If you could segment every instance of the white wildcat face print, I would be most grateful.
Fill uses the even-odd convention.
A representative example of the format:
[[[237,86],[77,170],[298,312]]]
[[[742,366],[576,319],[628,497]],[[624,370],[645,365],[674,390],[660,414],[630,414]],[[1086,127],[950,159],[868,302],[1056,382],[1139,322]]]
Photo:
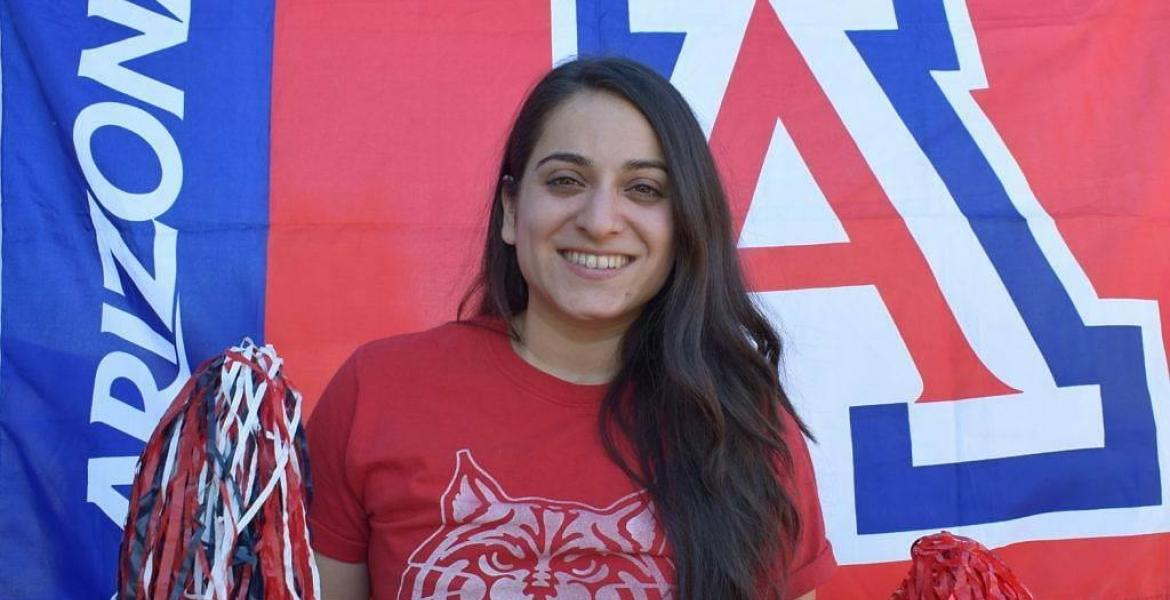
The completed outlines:
[[[462,600],[656,600],[672,598],[673,564],[664,555],[666,540],[655,523],[651,505],[645,492],[631,494],[602,509],[575,502],[533,498],[511,498],[494,478],[477,465],[467,449],[457,453],[456,473],[441,500],[443,525],[411,555],[401,581],[397,598],[415,600],[457,599]]]

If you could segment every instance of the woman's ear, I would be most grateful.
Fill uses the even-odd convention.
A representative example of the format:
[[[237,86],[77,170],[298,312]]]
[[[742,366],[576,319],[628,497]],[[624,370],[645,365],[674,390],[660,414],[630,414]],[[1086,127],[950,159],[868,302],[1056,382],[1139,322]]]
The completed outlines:
[[[501,190],[501,202],[503,210],[503,218],[501,226],[501,237],[506,244],[515,245],[515,220],[516,198],[516,185],[514,179],[509,175],[505,175],[502,181]]]

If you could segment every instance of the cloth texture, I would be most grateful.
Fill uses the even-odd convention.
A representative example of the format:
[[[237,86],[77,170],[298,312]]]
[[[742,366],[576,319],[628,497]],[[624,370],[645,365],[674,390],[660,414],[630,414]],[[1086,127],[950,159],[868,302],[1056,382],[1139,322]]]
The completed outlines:
[[[363,345],[338,369],[307,423],[314,493],[309,515],[313,546],[320,554],[341,561],[368,564],[373,599],[451,597],[534,598],[670,597],[674,572],[665,535],[655,521],[649,495],[637,486],[606,456],[597,431],[597,411],[607,386],[571,384],[534,368],[516,355],[498,322],[451,322],[429,331],[387,338]],[[785,435],[796,465],[790,483],[804,525],[788,571],[788,598],[796,598],[824,583],[837,565],[826,537],[807,445],[790,420]]]

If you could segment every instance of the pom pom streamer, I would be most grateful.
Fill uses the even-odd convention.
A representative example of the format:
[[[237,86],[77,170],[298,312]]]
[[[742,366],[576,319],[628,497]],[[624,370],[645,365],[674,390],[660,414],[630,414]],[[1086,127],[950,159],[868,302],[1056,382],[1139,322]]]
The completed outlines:
[[[891,600],[1033,600],[1033,596],[1020,582],[1007,565],[977,541],[944,531],[919,538],[911,547],[912,561],[910,572],[898,590],[891,596]]]
[[[118,598],[145,600],[191,598],[224,600],[259,599],[317,600],[320,596],[318,575],[309,539],[306,512],[312,494],[305,435],[300,425],[302,397],[281,374],[282,361],[270,345],[259,347],[247,340],[200,366],[168,409],[148,441],[136,470],[118,564]]]

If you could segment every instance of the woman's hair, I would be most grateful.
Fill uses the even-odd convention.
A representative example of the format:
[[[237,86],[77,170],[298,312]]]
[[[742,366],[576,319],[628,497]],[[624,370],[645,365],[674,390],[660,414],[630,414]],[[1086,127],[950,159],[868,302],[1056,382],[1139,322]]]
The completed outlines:
[[[778,336],[747,295],[739,264],[725,195],[702,129],[681,94],[665,79],[643,65],[621,58],[586,58],[566,63],[550,71],[529,93],[514,122],[500,165],[480,273],[463,304],[478,294],[478,313],[508,320],[526,309],[528,293],[513,247],[501,239],[504,186],[518,186],[549,114],[579,91],[603,91],[625,99],[642,113],[657,136],[670,176],[674,255],[671,275],[624,335],[616,374],[599,411],[599,428],[607,453],[634,481],[648,490],[673,551],[680,599],[742,599],[779,596],[784,584],[786,566],[801,528],[792,496],[780,483],[779,474],[791,471],[791,455],[781,436],[780,410],[788,412],[805,433],[777,379],[781,348]],[[632,448],[635,464],[630,464],[621,448]]]

